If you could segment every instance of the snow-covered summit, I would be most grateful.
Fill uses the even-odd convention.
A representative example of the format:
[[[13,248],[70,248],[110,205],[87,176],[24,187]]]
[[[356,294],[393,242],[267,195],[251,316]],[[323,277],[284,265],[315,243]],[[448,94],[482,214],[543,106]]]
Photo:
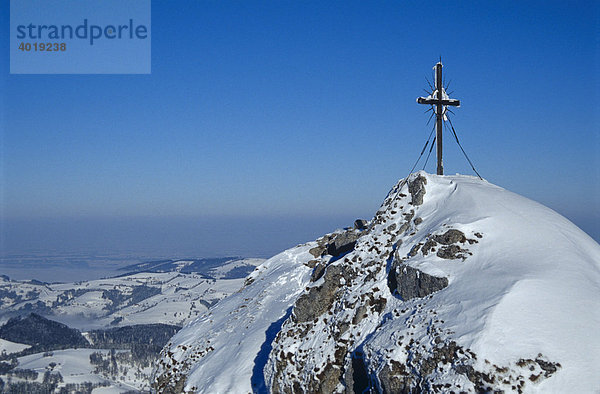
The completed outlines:
[[[252,273],[243,288],[182,329],[164,349],[155,373],[154,387],[160,392],[361,392],[367,389],[386,393],[418,391],[443,392],[502,390],[509,392],[595,392],[600,390],[600,336],[600,245],[565,218],[542,205],[484,181],[468,176],[436,176],[421,172],[397,183],[368,225],[329,234],[313,242],[287,250],[265,262]]]

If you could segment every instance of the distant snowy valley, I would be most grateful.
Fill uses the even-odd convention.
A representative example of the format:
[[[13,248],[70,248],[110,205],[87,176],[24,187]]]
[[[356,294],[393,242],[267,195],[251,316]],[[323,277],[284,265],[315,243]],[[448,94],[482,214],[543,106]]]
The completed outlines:
[[[13,280],[5,275],[0,276],[0,392],[92,392],[96,393],[149,391],[153,364],[161,349],[176,332],[189,321],[205,312],[221,299],[239,290],[247,276],[263,259],[213,258],[188,260],[164,260],[135,264],[120,268],[122,274],[114,277],[87,281],[68,282],[68,270],[65,274],[65,283],[47,283],[36,280]]]

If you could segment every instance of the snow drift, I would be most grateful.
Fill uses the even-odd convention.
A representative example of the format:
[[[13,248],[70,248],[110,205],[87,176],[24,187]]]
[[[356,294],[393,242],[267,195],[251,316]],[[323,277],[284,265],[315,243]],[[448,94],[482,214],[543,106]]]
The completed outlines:
[[[358,223],[355,228],[335,231],[313,242],[292,248],[266,261],[249,276],[244,287],[183,328],[165,348],[154,373],[154,388],[160,392],[238,393],[259,392],[422,392],[503,390],[509,392],[593,392],[599,390],[600,340],[600,245],[566,219],[542,205],[484,181],[468,176],[437,176],[420,172],[395,185],[369,224]]]

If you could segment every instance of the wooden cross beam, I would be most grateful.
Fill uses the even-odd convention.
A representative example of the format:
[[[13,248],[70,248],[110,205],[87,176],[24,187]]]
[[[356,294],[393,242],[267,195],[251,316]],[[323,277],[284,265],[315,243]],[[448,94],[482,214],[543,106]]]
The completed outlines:
[[[460,101],[455,99],[450,99],[444,89],[442,81],[442,65],[441,60],[434,67],[436,71],[435,76],[435,90],[427,97],[420,97],[416,99],[419,104],[425,104],[435,106],[436,122],[437,159],[437,175],[443,175],[442,146],[442,135],[443,123],[447,106],[460,106]]]

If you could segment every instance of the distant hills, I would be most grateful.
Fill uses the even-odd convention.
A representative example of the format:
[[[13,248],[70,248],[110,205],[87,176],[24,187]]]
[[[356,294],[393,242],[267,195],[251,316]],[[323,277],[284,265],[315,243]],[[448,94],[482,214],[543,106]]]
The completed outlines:
[[[218,301],[240,288],[245,276],[264,260],[259,259],[217,258],[219,259],[165,260],[132,265],[122,268],[126,273],[117,277],[71,283],[57,283],[51,284],[34,281],[20,281],[12,280],[5,276],[0,277],[0,323],[6,323],[9,318],[33,313],[53,319],[83,330],[139,324],[148,324],[159,323],[181,326],[188,320],[201,314]]]
[[[161,273],[168,272],[193,273],[202,275],[208,278],[219,279],[234,279],[243,278],[252,272],[257,265],[261,263],[265,259],[252,259],[236,257],[224,257],[220,258],[185,259],[171,260],[169,259],[145,262],[130,265],[120,268],[119,271],[125,271],[129,275],[141,272],[148,272]]]

